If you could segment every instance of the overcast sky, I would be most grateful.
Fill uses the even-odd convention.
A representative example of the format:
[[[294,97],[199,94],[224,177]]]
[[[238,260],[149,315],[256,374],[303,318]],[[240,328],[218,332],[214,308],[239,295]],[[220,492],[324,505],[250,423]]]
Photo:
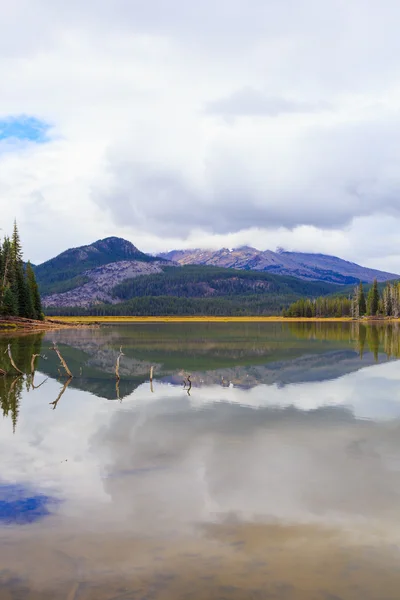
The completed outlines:
[[[86,0],[15,0],[2,5],[0,51],[0,227],[9,232],[15,216],[19,222],[26,257],[38,264],[63,250],[111,235],[125,237],[146,252],[188,247],[235,247],[246,243],[262,249],[280,246],[293,250],[327,252],[369,266],[400,273],[400,3],[393,0],[377,2],[356,0],[204,0],[196,3],[185,0]]]

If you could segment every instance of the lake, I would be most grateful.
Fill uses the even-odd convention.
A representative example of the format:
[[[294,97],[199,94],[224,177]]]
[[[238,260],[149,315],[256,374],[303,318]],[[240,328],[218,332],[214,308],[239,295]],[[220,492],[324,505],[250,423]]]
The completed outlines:
[[[0,366],[11,374],[0,378],[0,399],[3,416],[0,425],[0,600],[247,600],[400,600],[400,332],[398,324],[322,323],[164,323],[104,326],[100,328],[67,329],[28,336],[0,335]],[[54,342],[75,377],[68,379],[53,346]],[[19,375],[9,363],[8,344],[15,364],[25,374]],[[120,351],[120,381],[115,380],[115,367]]]

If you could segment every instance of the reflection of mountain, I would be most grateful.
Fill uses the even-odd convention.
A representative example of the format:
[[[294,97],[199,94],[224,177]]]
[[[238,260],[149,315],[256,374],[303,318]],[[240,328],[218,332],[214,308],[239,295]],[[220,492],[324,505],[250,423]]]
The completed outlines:
[[[179,385],[189,372],[194,386],[222,384],[250,388],[260,384],[285,384],[334,379],[372,364],[381,357],[386,360],[386,355],[378,354],[384,350],[388,357],[400,355],[400,338],[397,325],[366,326],[355,323],[191,323],[169,324],[108,326],[100,328],[56,331],[45,336],[5,337],[0,340],[0,366],[10,369],[4,350],[10,341],[14,359],[24,373],[30,373],[32,355],[39,353],[46,356],[37,360],[36,367],[50,377],[64,381],[64,372],[52,347],[55,341],[74,376],[68,387],[82,390],[107,399],[121,399],[129,395],[139,386],[149,380],[150,369],[153,365],[155,379]],[[23,377],[3,379],[0,390],[3,414],[11,414],[15,425],[17,419],[20,393],[25,383]],[[115,365],[121,346],[124,354],[120,363],[121,382],[116,386]]]
[[[219,384],[252,387],[261,383],[281,385],[311,381],[320,381],[336,378],[374,363],[378,356],[380,341],[378,328],[366,333],[366,327],[347,323],[324,323],[315,327],[310,324],[235,324],[185,324],[107,327],[90,330],[65,330],[57,332],[57,342],[73,373],[78,376],[72,380],[71,385],[109,399],[116,399],[115,378],[115,364],[121,345],[124,353],[121,364],[120,398],[132,393],[140,384],[149,380],[150,367],[154,366],[155,379],[181,385],[185,374],[191,373],[193,386]],[[54,377],[58,376],[58,361],[54,353],[47,349],[48,360],[40,365],[41,370]],[[50,344],[45,340],[44,346],[49,348]],[[394,333],[390,339],[397,339]]]
[[[193,386],[218,384],[227,385],[231,384],[246,388],[250,388],[260,384],[271,384],[285,385],[289,384],[331,380],[356,371],[362,368],[376,364],[373,353],[365,353],[361,361],[358,352],[351,350],[339,350],[317,355],[302,356],[285,361],[274,362],[264,365],[256,365],[248,367],[239,366],[208,372],[193,372],[191,378]],[[179,375],[174,374],[164,379],[176,384],[181,383],[182,379]]]

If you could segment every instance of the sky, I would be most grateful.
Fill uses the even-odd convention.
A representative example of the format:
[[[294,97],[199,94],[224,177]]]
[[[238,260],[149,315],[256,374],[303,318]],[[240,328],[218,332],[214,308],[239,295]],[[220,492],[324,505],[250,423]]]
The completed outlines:
[[[394,0],[375,2],[336,0],[205,0],[199,4],[182,0],[89,0],[83,4],[77,0],[15,0],[2,6],[2,34],[0,40],[0,228],[8,233],[16,217],[27,257],[37,264],[65,250],[113,235],[124,237],[146,252],[198,247],[216,248],[249,244],[263,250],[276,248],[332,254],[372,267],[400,274],[400,38],[398,31],[400,4]]]

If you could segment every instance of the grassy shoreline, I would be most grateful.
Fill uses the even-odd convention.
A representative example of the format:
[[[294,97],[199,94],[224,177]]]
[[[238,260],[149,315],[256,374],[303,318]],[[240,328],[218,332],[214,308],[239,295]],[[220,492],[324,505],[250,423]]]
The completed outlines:
[[[369,322],[367,323],[375,322],[379,323],[393,321],[398,321],[398,319],[387,318],[383,319],[371,318],[354,319],[350,317],[340,317],[336,318],[332,317],[322,318],[303,318],[275,316],[254,316],[232,317],[196,316],[191,317],[183,316],[150,316],[146,317],[140,316],[122,316],[116,317],[106,316],[102,317],[94,316],[70,317],[66,316],[58,317],[53,318],[60,322],[69,323],[74,322],[78,324],[95,324],[118,323],[159,323],[174,322],[178,323],[187,322]]]
[[[51,330],[88,326],[90,323],[85,323],[74,318],[67,321],[51,318],[45,318],[43,321],[28,319],[21,317],[0,317],[0,334],[7,333],[28,333],[45,332]]]

